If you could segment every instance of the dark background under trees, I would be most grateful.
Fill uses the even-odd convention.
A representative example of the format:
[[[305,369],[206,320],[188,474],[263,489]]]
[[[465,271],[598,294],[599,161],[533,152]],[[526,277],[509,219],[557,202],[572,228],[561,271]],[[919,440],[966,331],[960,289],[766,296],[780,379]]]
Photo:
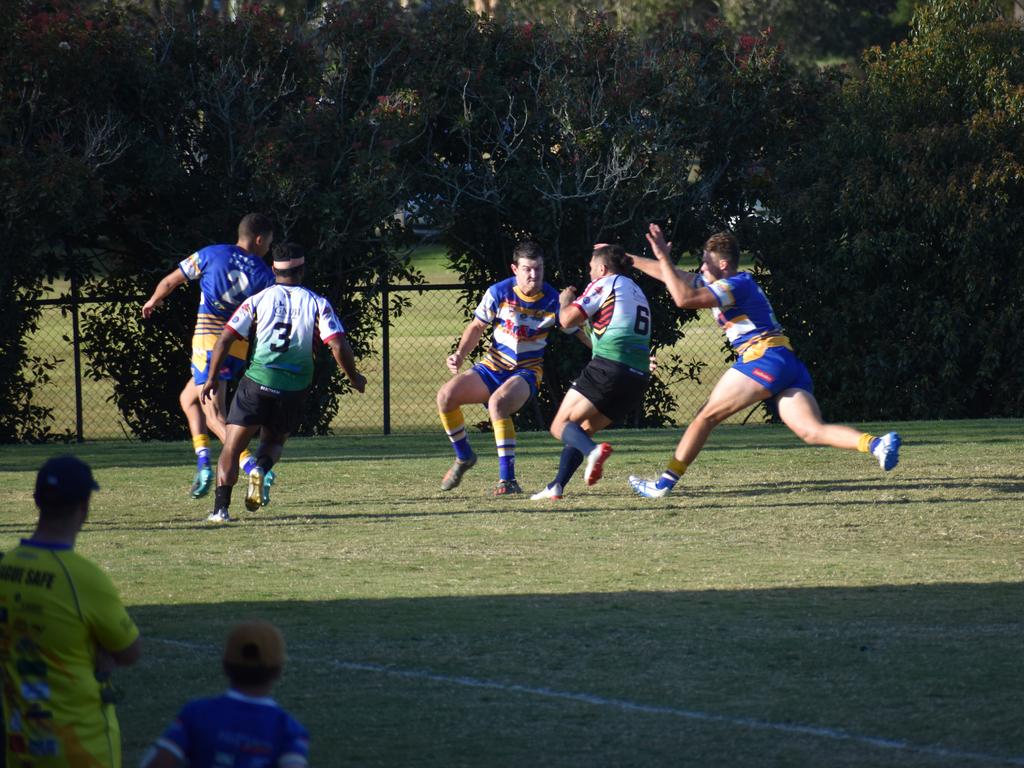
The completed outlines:
[[[643,23],[616,13],[521,17],[526,2],[481,18],[459,3],[358,1],[312,8],[263,4],[212,15],[173,5],[9,1],[0,6],[0,216],[5,248],[0,263],[0,440],[24,440],[46,435],[47,410],[33,404],[32,389],[55,364],[34,354],[25,341],[39,318],[32,302],[49,279],[64,278],[93,295],[145,296],[174,264],[201,244],[231,240],[240,215],[258,209],[275,218],[278,238],[301,242],[311,255],[311,287],[327,296],[344,318],[357,354],[367,355],[376,332],[382,278],[414,283],[420,278],[405,257],[414,235],[393,213],[412,204],[437,230],[466,284],[503,278],[516,240],[530,236],[545,245],[552,284],[581,282],[592,242],[613,241],[639,251],[647,221],[665,224],[682,263],[691,268],[707,234],[726,227],[735,229],[834,420],[1022,416],[1023,345],[1020,334],[1024,168],[1024,32],[1004,3],[944,0],[918,4],[908,28],[898,18],[911,4],[880,5],[857,31],[785,44],[766,18],[739,2],[667,16],[652,2]],[[91,308],[83,320],[89,376],[110,378],[125,422],[142,438],[181,437],[185,429],[177,405],[194,315],[194,298],[178,291],[152,322],[141,323],[137,305],[110,303]],[[346,389],[327,357],[318,368],[303,431],[324,432]],[[556,338],[542,400],[544,419],[583,362],[575,346]],[[655,309],[655,342],[673,344],[691,316],[671,308],[663,290],[647,284]],[[668,393],[654,386],[641,423],[657,424]],[[831,56],[850,63],[822,69],[806,63]],[[789,4],[779,1],[778,30],[788,29]],[[842,11],[841,3],[822,3],[823,19]]]

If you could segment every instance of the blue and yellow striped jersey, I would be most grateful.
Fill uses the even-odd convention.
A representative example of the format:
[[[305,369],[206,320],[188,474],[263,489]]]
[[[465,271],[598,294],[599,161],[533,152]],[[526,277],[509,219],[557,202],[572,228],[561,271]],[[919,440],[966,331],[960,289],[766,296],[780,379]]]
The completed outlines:
[[[542,375],[543,356],[549,332],[557,326],[557,317],[559,306],[559,294],[553,287],[544,282],[541,293],[531,296],[521,293],[517,286],[515,276],[493,285],[487,290],[474,313],[476,318],[493,327],[492,346],[481,364],[495,371],[507,371],[521,369],[529,369],[535,371],[539,383]]]
[[[706,286],[717,296],[720,306],[711,309],[717,322],[724,330],[731,346],[737,350],[760,337],[780,334],[784,330],[776,317],[769,301],[749,272],[741,272],[731,277],[716,281]],[[703,278],[698,277],[695,284],[699,287],[704,284]]]
[[[233,244],[219,244],[204,247],[179,263],[179,268],[190,282],[198,281],[200,289],[200,299],[193,341],[193,352],[212,350],[227,321],[245,299],[275,284],[275,279],[272,270],[258,257]],[[245,358],[247,345],[241,344],[231,349],[231,354]]]

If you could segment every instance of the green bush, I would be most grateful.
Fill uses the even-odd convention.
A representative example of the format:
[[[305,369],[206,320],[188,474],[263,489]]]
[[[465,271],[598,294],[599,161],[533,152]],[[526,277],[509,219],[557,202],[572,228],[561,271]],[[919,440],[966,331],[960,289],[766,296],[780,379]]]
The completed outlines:
[[[558,287],[588,283],[587,267],[593,242],[620,242],[633,252],[641,251],[648,221],[664,221],[678,253],[696,253],[709,233],[737,220],[756,232],[757,187],[762,170],[778,146],[787,146],[800,107],[801,84],[767,36],[739,36],[715,22],[700,34],[672,30],[646,43],[616,28],[603,16],[588,16],[569,29],[493,23],[461,38],[458,60],[477,64],[447,71],[449,78],[438,89],[439,108],[426,155],[419,159],[431,217],[440,225],[455,268],[467,283],[492,282],[507,276],[514,242],[531,237],[546,246],[547,280]],[[587,354],[570,340],[555,338],[548,360],[539,421],[547,421]],[[693,314],[676,311],[661,285],[643,278],[654,315],[654,344],[674,345]],[[667,388],[655,385],[648,394],[640,424],[661,424],[673,404]],[[519,418],[536,427],[537,415],[525,412]]]
[[[1022,309],[1024,201],[1024,29],[999,19],[993,3],[968,0],[935,0],[917,11],[910,40],[883,51],[876,49],[864,55],[865,76],[840,82],[828,103],[821,132],[783,172],[770,202],[780,224],[766,253],[773,280],[773,296],[834,417],[846,419],[939,418],[1021,415],[1024,401],[1019,383],[1024,373],[1024,342],[1017,331]]]
[[[479,19],[454,2],[403,10],[389,0],[356,0],[329,6],[317,23],[299,24],[252,6],[231,23],[205,17],[159,23],[115,5],[33,1],[2,6],[0,63],[0,216],[8,257],[0,262],[0,440],[49,438],[49,412],[32,402],[32,388],[54,364],[26,347],[39,309],[31,303],[47,279],[77,275],[85,295],[118,295],[137,303],[91,305],[83,314],[87,375],[113,380],[115,401],[133,433],[144,438],[181,437],[185,432],[176,397],[187,375],[195,296],[181,291],[150,321],[142,322],[137,306],[161,277],[198,246],[233,240],[236,223],[248,210],[264,211],[278,222],[277,236],[307,247],[311,287],[327,296],[343,317],[358,357],[370,355],[380,323],[383,281],[418,282],[406,258],[412,234],[394,212],[409,207],[434,226],[467,286],[505,278],[515,241],[532,237],[546,248],[549,283],[584,287],[592,243],[617,242],[638,253],[648,221],[660,221],[688,267],[709,232],[734,228],[769,287],[775,305],[811,369],[830,415],[843,419],[1021,415],[1019,315],[1024,62],[1020,27],[1000,21],[992,2],[934,0],[917,12],[910,41],[865,55],[862,76],[798,73],[768,33],[739,34],[712,17],[702,26],[666,24],[642,38],[601,16],[581,14],[567,27]],[[581,347],[556,334],[539,405],[520,415],[527,426],[543,426],[587,356]],[[326,432],[347,385],[322,349],[302,431]],[[683,356],[664,364],[635,424],[660,424],[672,405],[668,379],[699,376],[704,361]],[[663,348],[683,339],[692,314],[676,311],[660,284],[642,279],[654,312],[654,343]],[[401,313],[406,299],[390,295],[390,313]],[[466,314],[480,296],[467,290]]]

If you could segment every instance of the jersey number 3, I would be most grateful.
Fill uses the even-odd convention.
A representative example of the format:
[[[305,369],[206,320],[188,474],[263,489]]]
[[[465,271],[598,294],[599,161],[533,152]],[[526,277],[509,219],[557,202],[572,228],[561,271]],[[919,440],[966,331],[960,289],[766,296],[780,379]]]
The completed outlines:
[[[275,339],[269,346],[270,350],[277,353],[285,353],[290,345],[292,326],[291,322],[279,322],[274,325],[272,330],[275,335]]]

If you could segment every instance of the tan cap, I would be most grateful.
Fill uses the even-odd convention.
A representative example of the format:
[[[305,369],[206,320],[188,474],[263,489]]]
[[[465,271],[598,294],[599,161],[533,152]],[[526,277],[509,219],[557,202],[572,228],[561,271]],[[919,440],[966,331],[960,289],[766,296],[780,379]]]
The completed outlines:
[[[234,627],[227,639],[224,656],[224,662],[236,666],[254,668],[281,668],[286,660],[285,641],[280,631],[270,622],[263,620],[254,620],[241,623]]]

